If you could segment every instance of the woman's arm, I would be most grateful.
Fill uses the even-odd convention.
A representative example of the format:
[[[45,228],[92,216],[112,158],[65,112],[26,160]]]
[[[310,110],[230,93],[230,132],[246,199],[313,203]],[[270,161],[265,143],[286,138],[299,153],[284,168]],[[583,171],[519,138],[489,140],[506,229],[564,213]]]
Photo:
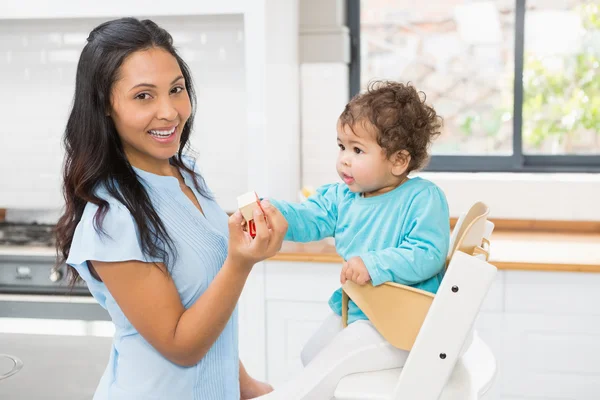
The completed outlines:
[[[231,216],[229,221],[230,237],[228,256],[223,266],[203,295],[187,311],[183,306],[173,280],[162,264],[157,267],[138,261],[120,262],[116,263],[92,261],[93,266],[125,315],[142,336],[166,358],[175,363],[184,366],[193,366],[201,360],[221,333],[232,314],[249,273],[256,262],[272,256],[280,249],[287,226],[284,217],[272,206],[263,206],[271,228],[267,228],[266,222],[258,209],[255,217],[257,234],[254,240],[242,229],[242,218],[239,212]]]
[[[224,328],[233,311],[250,270],[249,266],[237,264],[228,258],[222,268],[204,294],[187,311],[183,306],[176,288],[170,276],[161,264],[158,269],[149,264],[137,261],[115,263],[91,262],[127,318],[143,337],[166,358],[175,363],[184,366],[194,366],[207,352]]]

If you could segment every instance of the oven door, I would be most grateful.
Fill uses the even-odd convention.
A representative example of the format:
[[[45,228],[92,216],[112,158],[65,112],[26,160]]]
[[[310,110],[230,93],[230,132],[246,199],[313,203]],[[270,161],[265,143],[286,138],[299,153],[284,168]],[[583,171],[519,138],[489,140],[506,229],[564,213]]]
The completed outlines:
[[[107,313],[89,296],[36,295],[0,294],[0,354],[8,355],[22,362],[22,368],[14,374],[0,381],[0,400],[43,400],[47,399],[76,400],[91,399],[108,361],[114,330]],[[15,365],[15,361],[5,357],[0,360],[0,376],[7,374]]]

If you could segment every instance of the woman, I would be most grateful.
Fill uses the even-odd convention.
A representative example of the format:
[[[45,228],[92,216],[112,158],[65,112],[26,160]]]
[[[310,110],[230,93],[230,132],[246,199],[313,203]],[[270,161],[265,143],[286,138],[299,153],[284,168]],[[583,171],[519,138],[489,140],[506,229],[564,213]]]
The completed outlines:
[[[254,240],[245,232],[239,211],[228,218],[213,199],[204,182],[194,168],[194,160],[182,154],[192,130],[195,100],[189,69],[173,48],[171,35],[151,21],[126,18],[102,23],[90,33],[78,63],[74,101],[65,132],[64,192],[66,207],[57,227],[57,246],[61,260],[71,267],[72,281],[82,278],[97,301],[109,312],[116,329],[109,361],[93,399],[182,399],[233,400],[251,398],[270,392],[272,387],[249,377],[238,357],[236,304],[247,277],[255,263],[272,256],[280,249],[287,225],[282,215],[267,202],[263,202],[264,215],[255,214],[257,234]]]

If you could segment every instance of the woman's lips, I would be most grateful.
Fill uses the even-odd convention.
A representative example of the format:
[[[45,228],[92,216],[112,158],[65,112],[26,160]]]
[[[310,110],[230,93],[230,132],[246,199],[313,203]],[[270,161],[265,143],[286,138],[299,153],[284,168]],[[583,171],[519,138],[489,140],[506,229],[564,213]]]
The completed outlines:
[[[177,136],[177,129],[178,125],[177,125],[167,128],[153,130],[149,130],[148,132],[152,138],[161,143],[166,144],[173,142]]]

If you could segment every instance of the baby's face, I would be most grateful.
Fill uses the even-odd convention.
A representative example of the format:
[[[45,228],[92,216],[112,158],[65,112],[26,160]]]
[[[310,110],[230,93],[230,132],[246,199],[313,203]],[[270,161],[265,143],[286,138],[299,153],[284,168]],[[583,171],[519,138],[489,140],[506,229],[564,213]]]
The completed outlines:
[[[376,141],[376,132],[373,126],[366,122],[358,122],[353,126],[343,125],[338,121],[337,127],[339,152],[337,162],[337,171],[340,177],[348,186],[351,191],[357,193],[363,193],[365,197],[375,196],[389,191],[397,187],[401,179],[392,173],[393,163],[387,158],[384,150]]]

